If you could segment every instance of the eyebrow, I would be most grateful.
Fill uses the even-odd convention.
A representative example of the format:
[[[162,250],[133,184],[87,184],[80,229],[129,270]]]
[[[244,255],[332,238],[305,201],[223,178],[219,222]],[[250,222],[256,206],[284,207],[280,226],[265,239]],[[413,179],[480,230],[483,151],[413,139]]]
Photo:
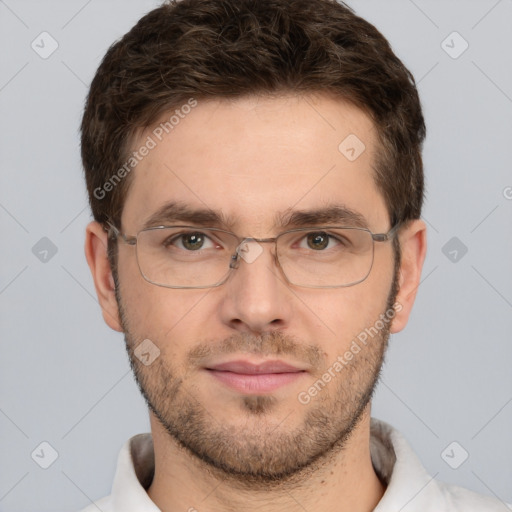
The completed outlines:
[[[334,204],[324,207],[306,210],[296,210],[290,209],[281,214],[277,214],[275,224],[281,227],[286,228],[300,227],[312,225],[342,225],[346,227],[353,227],[368,228],[368,224],[363,215],[358,212],[343,205]]]
[[[292,208],[275,214],[274,219],[274,226],[284,229],[289,229],[319,225],[336,225],[352,227],[368,228],[368,223],[362,214],[341,204],[333,204],[328,206],[304,210],[296,210]],[[142,229],[178,222],[209,227],[219,227],[223,229],[232,229],[236,223],[236,219],[228,217],[221,211],[215,211],[206,207],[202,208],[192,207],[183,203],[172,201],[165,204],[147,218],[144,222]]]
[[[168,224],[174,222],[183,222],[207,226],[220,226],[226,228],[230,226],[230,221],[221,213],[208,208],[201,208],[191,207],[183,203],[171,201],[165,204],[152,214],[143,224],[142,229]]]

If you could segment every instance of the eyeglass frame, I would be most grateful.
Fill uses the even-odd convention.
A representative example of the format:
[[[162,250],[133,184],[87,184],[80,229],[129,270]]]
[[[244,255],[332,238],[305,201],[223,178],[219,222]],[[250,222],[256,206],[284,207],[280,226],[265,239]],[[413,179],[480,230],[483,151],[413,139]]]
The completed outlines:
[[[178,225],[162,225],[144,228],[138,231],[136,235],[128,235],[124,233],[119,229],[110,221],[106,221],[116,238],[121,238],[125,244],[137,247],[138,237],[141,232],[175,227],[188,228],[199,230],[218,231],[235,237],[239,242],[235,249],[235,253],[231,255],[229,269],[237,269],[241,260],[240,249],[243,244],[248,242],[267,243],[274,243],[275,249],[275,261],[287,283],[296,286],[305,288],[328,289],[349,287],[359,284],[367,279],[370,274],[373,267],[375,242],[384,242],[391,241],[398,231],[402,224],[399,220],[385,233],[373,233],[370,229],[361,227],[351,226],[314,226],[302,228],[296,228],[284,231],[280,233],[275,237],[268,238],[240,237],[236,233],[219,228],[214,228],[202,226]],[[372,239],[372,262],[367,274],[360,280],[352,283],[341,285],[318,286],[310,285],[299,285],[291,282],[282,268],[277,253],[277,239],[282,236],[289,233],[305,231],[321,231],[331,229],[348,229],[364,231],[370,234]],[[137,264],[140,273],[145,281],[156,286],[173,289],[202,289],[215,288],[220,286],[226,282],[231,274],[229,270],[224,278],[219,282],[212,285],[202,286],[185,286],[167,285],[159,284],[148,279],[144,274],[140,265],[137,248],[136,251]],[[110,232],[104,226],[105,231]]]

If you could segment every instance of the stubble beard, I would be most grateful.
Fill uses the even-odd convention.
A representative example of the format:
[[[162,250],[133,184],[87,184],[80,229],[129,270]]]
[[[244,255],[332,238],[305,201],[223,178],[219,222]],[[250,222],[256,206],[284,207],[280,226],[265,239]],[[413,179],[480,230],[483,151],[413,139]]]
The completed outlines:
[[[255,490],[297,484],[313,472],[326,465],[343,449],[370,403],[380,376],[390,331],[390,322],[386,324],[322,390],[304,408],[304,418],[300,426],[290,429],[286,419],[291,412],[282,407],[282,418],[277,418],[275,414],[278,404],[273,395],[241,395],[239,412],[246,420],[242,427],[237,420],[237,425],[221,424],[215,417],[215,412],[198,398],[186,372],[180,371],[161,355],[147,368],[134,354],[134,348],[143,340],[131,332],[126,312],[116,285],[116,292],[130,363],[138,386],[148,406],[173,441],[191,454],[196,462],[218,476],[243,488]],[[331,362],[321,362],[321,347],[314,345],[307,346],[278,331],[272,331],[259,336],[240,333],[219,342],[200,343],[189,352],[187,361],[194,361],[200,355],[210,354],[251,353],[268,356],[294,355],[318,369],[318,378]],[[397,273],[387,301],[386,313],[394,305],[397,289]],[[296,408],[296,401],[290,407]]]

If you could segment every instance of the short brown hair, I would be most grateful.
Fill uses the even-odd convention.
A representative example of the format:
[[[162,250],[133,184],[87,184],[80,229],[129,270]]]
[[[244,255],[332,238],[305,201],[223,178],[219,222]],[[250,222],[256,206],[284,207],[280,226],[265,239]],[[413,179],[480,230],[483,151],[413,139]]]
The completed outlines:
[[[374,26],[356,15],[348,6],[332,0],[171,0],[147,14],[121,39],[110,47],[97,71],[90,88],[81,127],[81,151],[91,207],[95,220],[105,223],[108,219],[119,225],[131,176],[125,171],[120,180],[120,170],[129,156],[136,135],[153,124],[165,113],[193,99],[230,98],[259,94],[324,92],[333,94],[357,106],[369,115],[377,128],[379,146],[374,167],[376,183],[384,197],[392,224],[420,217],[424,190],[421,150],[426,128],[413,76],[393,52],[387,40]]]

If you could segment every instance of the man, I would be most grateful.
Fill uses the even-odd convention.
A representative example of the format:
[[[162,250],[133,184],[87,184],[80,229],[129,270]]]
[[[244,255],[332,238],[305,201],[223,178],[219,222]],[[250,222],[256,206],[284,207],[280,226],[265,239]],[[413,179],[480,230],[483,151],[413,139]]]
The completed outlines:
[[[342,4],[327,0],[180,0],[153,10],[108,51],[91,85],[82,124],[82,155],[94,221],[87,228],[85,250],[106,324],[123,333],[136,380],[150,410],[151,433],[132,437],[120,454],[112,494],[86,509],[108,511],[335,511],[340,512],[387,511],[507,510],[502,502],[431,480],[399,432],[370,416],[371,398],[379,377],[389,334],[401,331],[407,322],[419,284],[426,248],[426,227],[420,219],[423,196],[422,144],[426,131],[414,80],[380,33]]]

